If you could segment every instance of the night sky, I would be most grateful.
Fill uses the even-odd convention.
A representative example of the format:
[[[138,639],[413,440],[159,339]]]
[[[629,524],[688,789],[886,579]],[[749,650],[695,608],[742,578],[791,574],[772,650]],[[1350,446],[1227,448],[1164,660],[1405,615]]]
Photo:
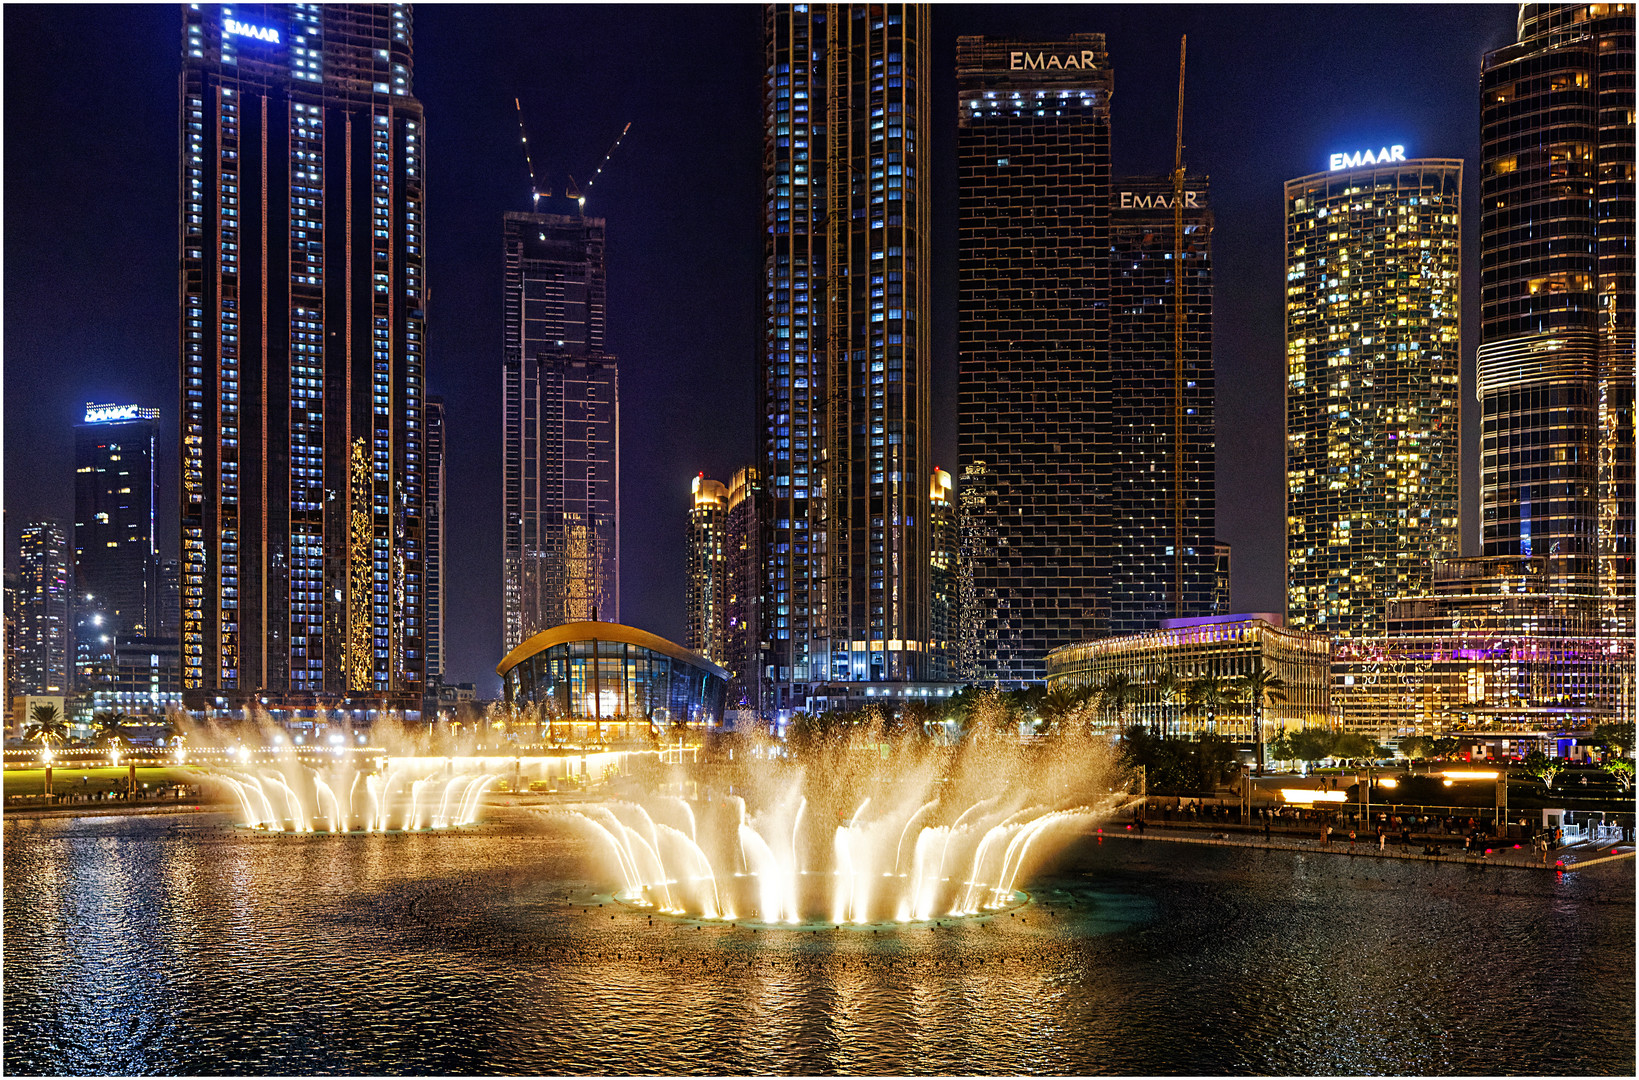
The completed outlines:
[[[416,9],[414,91],[426,108],[428,155],[429,392],[446,398],[450,439],[446,677],[498,693],[494,666],[501,656],[501,213],[530,206],[513,98],[521,99],[538,177],[559,192],[568,173],[584,186],[623,126],[633,127],[588,196],[587,212],[608,219],[609,347],[622,361],[622,620],[679,641],[685,635],[684,526],[690,477],[700,471],[725,482],[755,451],[754,379],[759,321],[761,7],[751,6],[423,6]],[[1115,176],[1171,170],[1179,34],[1189,34],[1185,165],[1209,176],[1216,216],[1214,356],[1218,383],[1218,538],[1234,545],[1234,609],[1283,611],[1282,422],[1282,183],[1326,168],[1327,154],[1403,143],[1409,156],[1465,158],[1463,551],[1477,551],[1477,443],[1472,361],[1478,330],[1478,74],[1483,54],[1513,41],[1515,6],[1047,6],[936,6],[933,49],[934,463],[955,472],[956,242],[954,41],[959,33],[1044,38],[1103,31],[1116,77],[1112,129]],[[72,527],[72,428],[87,401],[137,403],[163,410],[161,506],[175,506],[177,383],[177,107],[181,19],[176,7],[6,6],[4,10],[4,499],[7,566],[26,521],[51,516]],[[175,512],[160,517],[161,552],[175,557]]]

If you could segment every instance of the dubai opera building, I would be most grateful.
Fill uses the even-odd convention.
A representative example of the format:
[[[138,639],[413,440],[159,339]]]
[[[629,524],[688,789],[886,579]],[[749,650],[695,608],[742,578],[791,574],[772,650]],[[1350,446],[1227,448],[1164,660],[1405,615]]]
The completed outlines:
[[[696,653],[650,633],[629,626],[600,622],[575,622],[534,634],[512,650],[498,666],[508,706],[542,708],[550,719],[569,724],[572,739],[591,737],[595,726],[598,738],[644,739],[683,724],[695,729],[721,728],[728,671]]]

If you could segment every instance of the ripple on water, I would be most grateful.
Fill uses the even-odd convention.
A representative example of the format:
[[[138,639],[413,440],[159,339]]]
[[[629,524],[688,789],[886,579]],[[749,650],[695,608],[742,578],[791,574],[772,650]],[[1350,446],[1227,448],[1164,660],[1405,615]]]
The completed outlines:
[[[7,1073],[893,1073],[1633,1073],[1633,869],[1511,881],[1509,895],[1481,890],[1465,868],[1391,862],[1369,870],[1307,856],[1113,843],[1068,854],[1016,915],[879,932],[703,928],[598,906],[581,842],[551,833],[502,830],[306,843],[245,836],[194,815],[185,830],[168,818],[4,821],[4,1065]],[[1541,1035],[1544,1012],[1560,1017],[1553,1040]]]

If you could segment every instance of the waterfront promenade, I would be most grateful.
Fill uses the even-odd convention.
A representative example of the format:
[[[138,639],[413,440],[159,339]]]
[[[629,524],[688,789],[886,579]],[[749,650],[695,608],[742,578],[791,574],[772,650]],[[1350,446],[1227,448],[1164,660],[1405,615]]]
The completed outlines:
[[[1329,841],[1322,841],[1318,828],[1301,831],[1274,829],[1266,836],[1261,828],[1213,822],[1147,822],[1142,831],[1127,817],[1111,820],[1086,832],[1087,836],[1126,840],[1299,852],[1328,855],[1340,858],[1383,859],[1503,867],[1541,871],[1583,870],[1596,864],[1634,859],[1636,846],[1631,843],[1597,844],[1587,843],[1565,844],[1549,850],[1545,864],[1529,841],[1484,839],[1471,850],[1463,850],[1460,839],[1450,834],[1413,834],[1409,846],[1393,836],[1380,850],[1375,832],[1349,843],[1347,830],[1332,833]],[[1431,843],[1438,846],[1438,855],[1424,852]]]

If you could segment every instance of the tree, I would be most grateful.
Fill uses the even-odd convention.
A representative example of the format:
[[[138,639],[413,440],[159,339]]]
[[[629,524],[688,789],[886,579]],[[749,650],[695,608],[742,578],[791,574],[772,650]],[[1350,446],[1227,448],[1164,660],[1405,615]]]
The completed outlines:
[[[95,715],[93,722],[93,746],[108,747],[122,748],[130,744],[129,727],[130,716],[120,711],[113,711]]]
[[[1599,724],[1592,731],[1592,741],[1602,744],[1619,757],[1626,758],[1632,755],[1635,744],[1635,726],[1633,722]]]
[[[58,707],[50,702],[34,705],[30,712],[30,722],[25,729],[24,738],[48,745],[65,743],[69,737],[69,728]]]
[[[1141,689],[1126,672],[1114,672],[1093,687],[1099,706],[1099,710],[1111,716],[1116,728],[1120,728],[1127,707],[1137,700]]]
[[[1324,728],[1317,727],[1304,729],[1288,734],[1287,739],[1294,759],[1312,764],[1333,755],[1337,737],[1334,733]]]
[[[1050,732],[1056,732],[1070,725],[1077,715],[1086,705],[1090,694],[1088,689],[1068,686],[1061,683],[1049,691],[1038,704],[1036,711]]]
[[[1188,682],[1186,690],[1186,709],[1197,715],[1204,715],[1209,729],[1215,731],[1218,709],[1234,700],[1235,696],[1229,681],[1218,675],[1205,675]]]
[[[1374,740],[1356,732],[1344,732],[1336,735],[1331,751],[1330,756],[1338,758],[1360,759],[1367,758],[1374,759],[1383,755],[1383,748],[1379,747]]]
[[[1172,667],[1168,667],[1159,672],[1150,683],[1150,688],[1155,694],[1160,707],[1160,734],[1164,738],[1171,734],[1170,728],[1178,726],[1172,723],[1175,709],[1185,701],[1188,686]]]
[[[1275,703],[1287,701],[1286,684],[1282,678],[1266,667],[1260,668],[1236,680],[1235,685],[1241,697],[1250,699],[1252,708],[1253,728],[1257,772],[1262,775],[1264,752],[1262,737],[1262,722],[1266,703]]]
[[[1406,737],[1400,740],[1399,747],[1400,751],[1412,760],[1428,757],[1434,740],[1427,736],[1414,735]]]
[[[1268,755],[1275,761],[1291,761],[1298,760],[1297,756],[1292,747],[1290,736],[1287,732],[1283,731],[1267,743],[1266,747]]]
[[[1552,789],[1553,780],[1563,769],[1563,765],[1540,750],[1532,750],[1523,758],[1522,765],[1527,773],[1541,779],[1547,788]]]

